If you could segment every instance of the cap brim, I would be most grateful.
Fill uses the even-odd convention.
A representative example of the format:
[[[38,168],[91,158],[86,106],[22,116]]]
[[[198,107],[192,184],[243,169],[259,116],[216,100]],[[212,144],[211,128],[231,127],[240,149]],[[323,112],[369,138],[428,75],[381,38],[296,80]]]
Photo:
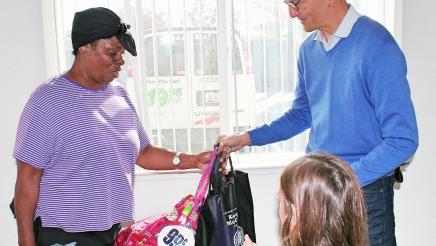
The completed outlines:
[[[126,33],[120,35],[116,35],[118,39],[122,45],[131,55],[136,56],[137,56],[137,54],[135,42],[131,34],[126,32]]]

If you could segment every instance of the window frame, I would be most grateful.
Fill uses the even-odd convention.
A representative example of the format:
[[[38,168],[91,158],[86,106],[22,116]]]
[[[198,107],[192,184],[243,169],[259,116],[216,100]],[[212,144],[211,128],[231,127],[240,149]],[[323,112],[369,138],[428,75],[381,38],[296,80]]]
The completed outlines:
[[[232,73],[232,53],[233,45],[236,40],[232,40],[235,27],[232,14],[234,1],[217,1],[217,33],[221,33],[217,37],[218,73],[218,81],[232,81],[232,83],[219,83],[219,90],[227,93],[221,93],[220,111],[221,122],[219,127],[221,134],[226,133],[230,134],[237,125],[238,119],[233,116],[232,109],[236,106],[235,88],[231,88],[236,82],[236,75]],[[45,55],[46,73],[47,77],[51,77],[60,73],[65,65],[66,57],[64,43],[57,41],[62,39],[65,33],[58,33],[58,25],[63,25],[63,23],[58,23],[63,19],[56,13],[60,13],[59,1],[54,0],[41,1]],[[293,152],[256,154],[244,155],[234,154],[234,161],[246,169],[255,169],[282,166],[287,164],[294,159],[303,154],[302,150]],[[385,26],[391,30],[393,35],[400,46],[402,42],[402,24],[403,0],[385,0],[385,16],[394,15],[389,23],[385,23]],[[149,108],[147,104],[147,100],[140,100],[137,104],[137,110],[140,117],[147,132],[151,134],[151,125],[148,120]],[[144,31],[140,32],[137,30],[144,30],[142,22],[136,23],[132,20],[125,20],[128,22],[134,24],[133,30],[136,30],[136,37],[140,37],[144,36]],[[132,59],[132,66],[134,69],[144,65],[146,62],[144,57],[140,58]],[[147,85],[141,85],[139,90],[135,90],[135,97],[140,98],[147,93]],[[135,84],[139,84],[146,76],[146,69],[142,69],[138,77],[135,81]],[[135,1],[137,13],[130,13],[139,15],[142,7],[140,0]],[[266,156],[275,163],[273,165],[264,163],[258,160],[265,160]],[[137,46],[138,53],[144,52],[145,48],[143,44]],[[298,57],[297,47],[294,47],[292,56],[294,59]],[[139,171],[139,173],[152,173],[156,171]],[[300,24],[294,21],[293,28]],[[158,141],[156,145],[162,145],[162,142]],[[294,82],[298,78],[294,74]],[[154,60],[155,67],[157,65],[156,60]],[[186,134],[190,134],[190,128]],[[185,61],[185,73],[186,69],[186,59]],[[157,38],[155,33],[153,37]],[[155,41],[152,45],[156,45]]]

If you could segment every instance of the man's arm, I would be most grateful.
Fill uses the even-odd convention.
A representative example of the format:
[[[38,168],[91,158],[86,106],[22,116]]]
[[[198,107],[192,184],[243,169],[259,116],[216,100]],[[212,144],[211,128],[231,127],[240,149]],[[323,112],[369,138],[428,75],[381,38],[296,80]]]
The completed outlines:
[[[292,108],[277,119],[272,122],[242,133],[236,133],[228,136],[222,135],[218,137],[216,141],[220,143],[224,146],[224,149],[228,148],[228,152],[235,152],[248,145],[259,146],[284,140],[288,139],[300,133],[310,127],[311,121],[310,110],[298,109]]]
[[[379,129],[383,140],[380,144],[376,146],[365,156],[351,164],[357,175],[362,186],[367,185],[392,172],[399,166],[410,158],[415,152],[419,144],[417,124],[409,86],[406,76],[407,72],[405,57],[395,42],[389,42],[372,50],[365,64],[366,71],[365,78],[370,94],[369,99],[374,107]]]
[[[172,161],[176,153],[168,150],[164,148],[161,148],[150,144],[141,150],[135,163],[145,169],[152,170],[172,170],[176,168]],[[211,155],[211,151],[206,151],[198,154],[190,154],[182,153],[180,157],[181,163],[176,167],[179,169],[184,169],[197,168],[202,170],[208,165]]]
[[[298,82],[294,93],[295,97],[293,101],[290,109],[278,118],[269,123],[255,128],[243,133],[238,133],[228,136],[221,136],[217,138],[217,142],[223,143],[224,147],[229,147],[229,152],[237,151],[248,145],[253,146],[260,146],[288,139],[302,132],[310,127],[312,123],[311,113],[308,96],[307,96],[304,77],[304,70],[299,60],[298,65]],[[300,58],[302,51],[300,48]]]
[[[17,160],[17,176],[15,188],[15,206],[18,234],[18,242],[20,246],[35,245],[35,239],[33,231],[33,224],[36,207],[38,201],[40,188],[40,182],[43,171],[39,169],[35,168],[28,164]]]

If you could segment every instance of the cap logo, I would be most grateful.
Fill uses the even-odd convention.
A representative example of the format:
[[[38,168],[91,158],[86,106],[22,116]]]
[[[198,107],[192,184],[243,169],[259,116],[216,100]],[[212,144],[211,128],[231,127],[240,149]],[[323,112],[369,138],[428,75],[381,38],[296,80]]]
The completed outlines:
[[[124,23],[120,23],[122,24],[119,24],[117,32],[119,34],[125,34],[130,27],[130,25]]]

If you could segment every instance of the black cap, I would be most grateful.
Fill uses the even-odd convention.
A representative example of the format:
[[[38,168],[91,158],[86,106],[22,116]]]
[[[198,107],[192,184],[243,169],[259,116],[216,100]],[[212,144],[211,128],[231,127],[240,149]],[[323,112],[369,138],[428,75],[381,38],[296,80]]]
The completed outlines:
[[[72,41],[73,49],[76,50],[81,47],[97,40],[111,38],[112,36],[116,36],[122,45],[128,52],[134,56],[137,55],[135,43],[133,38],[127,30],[131,26],[120,22],[121,21],[120,17],[112,11],[106,8],[101,7],[91,8],[80,12],[76,12],[74,16],[71,37],[72,35]]]

